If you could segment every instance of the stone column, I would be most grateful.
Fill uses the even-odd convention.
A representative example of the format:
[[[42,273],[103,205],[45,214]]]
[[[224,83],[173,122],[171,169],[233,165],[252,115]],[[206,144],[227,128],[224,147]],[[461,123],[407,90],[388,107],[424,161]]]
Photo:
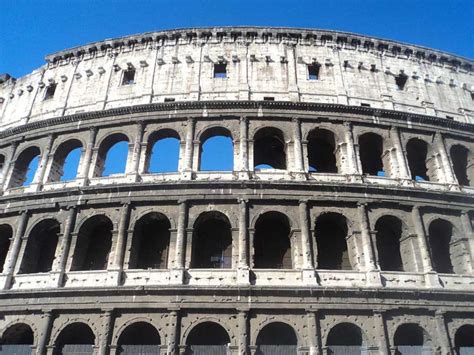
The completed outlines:
[[[39,335],[39,337],[36,349],[36,354],[39,355],[44,355],[46,354],[47,346],[52,327],[53,319],[53,315],[52,311],[47,311],[43,313],[44,321],[43,326],[41,332]]]
[[[463,231],[468,241],[469,248],[471,257],[471,265],[473,265],[474,267],[474,233],[470,219],[470,217],[468,211],[462,211],[461,214],[460,219],[461,217],[461,223]]]
[[[292,119],[293,123],[293,130],[294,152],[294,170],[299,173],[303,173],[304,171],[304,165],[302,152],[301,131],[301,122],[299,117],[295,117]]]
[[[113,279],[113,285],[119,285],[121,284],[123,268],[123,262],[124,258],[126,241],[127,237],[128,223],[131,207],[131,202],[125,202],[122,206],[120,215],[120,219],[118,229],[117,238],[115,246],[113,264],[111,270],[114,274],[110,275]]]
[[[248,353],[249,338],[248,315],[248,310],[240,310],[238,314],[238,327],[239,331],[238,334],[238,348],[239,346],[238,352],[239,354],[244,355]]]
[[[358,211],[361,234],[362,242],[362,248],[364,255],[365,265],[366,269],[370,271],[378,269],[375,264],[374,259],[374,255],[370,233],[369,223],[367,215],[367,211],[366,209],[367,205],[362,203],[358,203],[357,207]]]
[[[414,206],[412,210],[412,218],[416,233],[418,237],[420,252],[422,258],[422,262],[423,272],[427,273],[428,272],[433,272],[433,269],[430,255],[428,247],[427,238],[424,226],[422,217],[419,206]]]
[[[13,275],[17,261],[21,245],[21,242],[28,222],[29,214],[27,210],[21,212],[19,219],[17,228],[11,245],[8,253],[4,267],[4,274],[5,276],[1,286],[4,290],[10,288]]]
[[[362,169],[360,167],[358,156],[356,153],[355,145],[353,137],[352,123],[348,122],[344,122],[345,132],[345,139],[347,147],[347,174],[361,174]]]
[[[249,170],[248,147],[248,119],[244,116],[240,116],[240,144],[239,148],[240,152],[240,164],[239,171],[240,169],[239,179],[244,177],[244,179],[249,177]]]
[[[50,153],[54,139],[54,134],[53,136],[52,134],[48,136],[48,141],[46,146],[42,154],[40,162],[38,167],[38,171],[36,173],[32,183],[32,186],[36,185],[35,190],[38,191],[42,188],[43,181],[45,177],[45,174],[48,163],[48,159],[50,158]]]
[[[405,153],[405,150],[402,145],[401,140],[399,129],[397,127],[393,127],[390,129],[390,133],[395,150],[397,159],[397,164],[398,168],[397,177],[404,179],[411,179],[411,175],[409,171]]]
[[[378,336],[379,342],[378,346],[380,354],[389,355],[389,348],[387,332],[385,320],[385,311],[381,310],[374,310],[373,321],[374,319],[374,326]]]
[[[95,144],[97,133],[97,128],[92,126],[89,130],[89,135],[87,144],[85,148],[84,156],[83,156],[81,169],[76,179],[82,179],[82,184],[87,186],[90,169],[90,166],[92,161],[92,157],[93,149]]]
[[[15,160],[14,159],[18,145],[18,141],[15,141],[11,144],[10,149],[10,155],[7,164],[7,161],[4,162],[4,165],[1,172],[0,181],[0,190],[4,190],[8,189],[8,185],[12,174],[13,174]]]
[[[172,355],[176,354],[177,349],[179,344],[179,317],[178,310],[170,310],[169,313],[169,334],[167,348],[167,354]]]
[[[441,353],[444,355],[451,354],[451,349],[450,340],[448,334],[448,328],[447,330],[444,314],[444,312],[438,309],[435,313],[435,317],[438,335],[437,339],[439,339],[438,342],[440,345],[441,349]]]
[[[142,142],[144,130],[145,123],[143,121],[139,121],[136,125],[136,134],[132,154],[130,161],[130,169],[128,173],[131,177],[132,182],[139,181],[139,172],[138,170],[140,161]]]
[[[184,265],[186,250],[185,245],[186,241],[187,229],[187,214],[188,212],[187,201],[183,200],[182,201],[178,201],[179,205],[178,209],[179,209],[178,215],[177,228],[175,248],[175,255],[173,268],[171,278],[171,282],[176,284],[180,284],[183,282],[184,272]]]
[[[183,178],[190,179],[192,178],[193,150],[194,152],[194,138],[195,118],[190,117],[187,121],[187,125],[185,145],[185,151],[183,169]]]
[[[445,183],[452,184],[459,184],[454,174],[451,162],[448,156],[445,144],[444,139],[440,132],[436,132],[435,136],[435,140],[437,148],[439,152],[441,160],[443,167],[443,171],[445,179]]]
[[[52,273],[57,273],[57,277],[56,282],[57,287],[61,287],[63,285],[64,277],[66,271],[66,267],[68,259],[72,232],[74,229],[77,211],[76,206],[68,206],[68,214],[67,218],[65,222],[61,240],[60,242],[61,244],[59,252],[59,257],[55,259],[55,264]]]
[[[238,243],[239,257],[238,262],[238,266],[237,275],[239,284],[249,284],[249,273],[248,250],[248,201],[240,198],[239,203],[239,220]]]
[[[301,250],[302,258],[303,280],[305,284],[316,284],[317,282],[312,255],[311,240],[309,225],[308,214],[308,210],[307,201],[301,200],[299,203],[299,217],[301,233]]]
[[[110,337],[112,330],[112,325],[113,321],[112,316],[113,310],[105,310],[103,317],[102,331],[100,335],[99,342],[99,348],[98,355],[107,355],[108,353],[108,345]]]
[[[321,354],[321,336],[319,320],[319,315],[317,310],[308,310],[306,314],[307,321],[308,337],[308,344],[310,348],[310,355],[317,355]]]

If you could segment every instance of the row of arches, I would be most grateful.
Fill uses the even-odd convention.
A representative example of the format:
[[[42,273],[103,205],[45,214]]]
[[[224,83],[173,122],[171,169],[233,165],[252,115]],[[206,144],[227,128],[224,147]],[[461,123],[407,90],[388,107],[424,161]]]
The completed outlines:
[[[231,343],[231,339],[225,328],[217,322],[205,321],[194,326],[187,335],[184,342],[187,347],[186,354],[208,354],[223,355],[227,354],[227,346]],[[150,323],[143,321],[137,321],[127,326],[118,337],[116,354],[133,354],[138,353],[143,355],[159,353],[160,346],[164,340],[155,327]],[[297,350],[300,340],[292,326],[282,322],[275,321],[264,325],[258,333],[255,344],[257,353],[263,355],[272,354],[297,354]],[[93,354],[93,347],[97,343],[95,334],[88,324],[76,322],[66,325],[52,343],[56,355],[68,354],[72,353]],[[346,322],[337,324],[330,329],[323,345],[328,348],[330,354],[361,354],[363,348],[368,348],[368,342],[366,336],[360,327],[352,323]],[[415,323],[405,323],[398,326],[393,337],[393,346],[397,347],[397,354],[406,354],[421,353],[422,347],[433,349],[434,343],[430,336],[422,327]],[[30,326],[24,323],[17,323],[6,329],[3,334],[0,345],[4,350],[15,349],[8,345],[17,345],[30,346],[34,344],[34,334]],[[474,325],[466,324],[457,329],[454,340],[454,347],[457,353],[462,355],[463,351],[474,349]]]
[[[268,211],[259,216],[252,229],[249,248],[252,259],[251,267],[258,269],[295,269],[295,254],[299,241],[287,215],[278,211]],[[235,266],[234,258],[238,249],[234,228],[226,215],[218,211],[208,211],[200,214],[193,223],[190,239],[190,268],[216,268],[229,269]],[[131,238],[127,269],[166,269],[172,267],[173,257],[170,253],[170,246],[174,244],[170,220],[161,212],[149,212],[141,217],[134,223]],[[322,270],[348,270],[357,269],[356,260],[358,256],[349,250],[354,248],[351,223],[343,214],[335,212],[325,212],[317,217],[314,226],[314,232],[311,240],[315,267]],[[404,221],[393,215],[384,215],[375,220],[374,253],[381,271],[417,271],[416,252],[409,237],[413,235]],[[70,271],[107,270],[113,243],[114,225],[110,218],[102,213],[88,218],[77,227],[77,234],[71,256]],[[53,218],[48,218],[38,222],[30,229],[18,270],[18,274],[41,273],[52,271],[60,246],[58,242],[61,230],[60,222]],[[428,225],[428,246],[434,268],[438,273],[465,273],[465,262],[457,242],[461,233],[447,220],[437,217]],[[2,271],[13,236],[13,228],[9,225],[3,223],[0,227],[0,271]]]
[[[305,146],[307,171],[313,173],[343,173],[344,160],[348,159],[340,148],[340,140],[330,129],[316,128],[309,132]],[[145,162],[141,173],[155,173],[178,172],[180,168],[180,162],[184,151],[179,134],[172,129],[163,129],[149,135],[145,153]],[[235,171],[233,139],[231,132],[223,127],[213,127],[204,132],[200,137],[198,160],[198,171]],[[258,129],[253,138],[253,169],[257,171],[267,169],[287,170],[289,166],[289,142],[280,129],[272,127]],[[371,132],[360,134],[357,140],[358,155],[360,162],[360,172],[365,175],[396,177],[398,173],[394,171],[389,152],[390,148],[381,135]],[[104,138],[99,145],[93,173],[95,177],[124,174],[133,149],[128,136],[123,133],[115,133]],[[432,144],[420,138],[414,137],[407,141],[405,147],[408,173],[414,181],[441,181],[435,149]],[[84,150],[82,141],[76,139],[71,139],[59,145],[55,150],[49,174],[47,178],[48,182],[72,180],[77,176]],[[16,187],[28,185],[33,181],[40,160],[41,150],[36,146],[31,146],[20,153],[16,160],[9,187]],[[474,181],[474,154],[466,145],[456,144],[450,147],[449,157],[454,175],[460,185],[470,186]]]

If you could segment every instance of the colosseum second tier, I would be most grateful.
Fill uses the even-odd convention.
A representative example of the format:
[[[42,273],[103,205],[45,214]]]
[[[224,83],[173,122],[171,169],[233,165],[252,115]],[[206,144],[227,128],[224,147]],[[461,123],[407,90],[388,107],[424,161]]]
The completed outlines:
[[[474,354],[474,61],[432,49],[343,32],[280,28],[234,27],[176,30],[148,33],[93,43],[47,56],[45,65],[21,78],[0,75],[0,354],[85,354],[238,355]]]

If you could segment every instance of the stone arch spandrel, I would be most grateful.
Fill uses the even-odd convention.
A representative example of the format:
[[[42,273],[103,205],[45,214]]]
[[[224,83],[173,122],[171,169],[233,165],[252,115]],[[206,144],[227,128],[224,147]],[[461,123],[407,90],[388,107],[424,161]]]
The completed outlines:
[[[186,344],[187,339],[189,335],[193,328],[203,323],[207,322],[211,322],[219,324],[227,333],[229,337],[231,346],[238,346],[238,338],[234,330],[237,326],[237,315],[222,315],[218,318],[217,316],[213,315],[208,315],[202,316],[193,314],[189,314],[181,319],[181,340],[180,344]]]
[[[147,323],[154,327],[157,331],[159,335],[161,345],[165,345],[167,339],[166,328],[167,327],[160,323],[161,320],[163,322],[164,314],[159,315],[159,320],[156,319],[156,316],[133,316],[130,318],[125,320],[121,319],[123,317],[116,317],[115,322],[113,333],[110,345],[113,346],[117,346],[120,337],[127,327],[132,326],[136,323],[142,322]]]

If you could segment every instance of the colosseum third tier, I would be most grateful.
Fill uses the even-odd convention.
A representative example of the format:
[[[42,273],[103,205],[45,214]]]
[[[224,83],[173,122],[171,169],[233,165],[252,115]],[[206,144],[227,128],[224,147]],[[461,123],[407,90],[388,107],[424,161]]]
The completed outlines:
[[[225,27],[154,32],[98,42],[48,55],[44,66],[19,79],[0,74],[0,354],[92,354],[231,355],[474,354],[474,61],[432,49],[343,32],[283,28]]]

